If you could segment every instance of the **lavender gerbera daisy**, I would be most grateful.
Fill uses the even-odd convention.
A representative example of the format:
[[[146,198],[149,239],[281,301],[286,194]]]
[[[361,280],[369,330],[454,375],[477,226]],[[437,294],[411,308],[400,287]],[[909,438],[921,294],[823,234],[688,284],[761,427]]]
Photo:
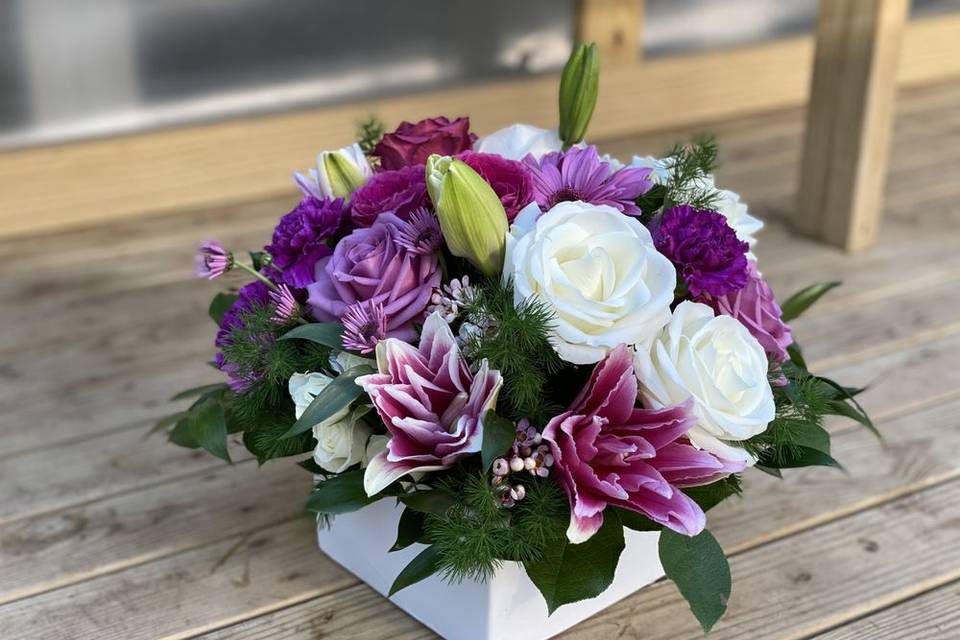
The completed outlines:
[[[572,148],[564,152],[548,153],[538,160],[529,155],[524,159],[524,163],[531,168],[533,176],[534,197],[541,209],[546,211],[562,201],[581,201],[593,204],[611,206],[628,215],[638,216],[642,213],[635,203],[636,198],[650,189],[653,183],[649,178],[652,169],[625,167],[617,170],[611,164],[600,159],[596,147]]]
[[[696,298],[702,295],[722,296],[744,288],[748,277],[747,243],[739,240],[723,215],[714,211],[696,209],[689,205],[680,205],[665,210],[653,231],[655,248],[673,262],[688,288],[691,295]]]

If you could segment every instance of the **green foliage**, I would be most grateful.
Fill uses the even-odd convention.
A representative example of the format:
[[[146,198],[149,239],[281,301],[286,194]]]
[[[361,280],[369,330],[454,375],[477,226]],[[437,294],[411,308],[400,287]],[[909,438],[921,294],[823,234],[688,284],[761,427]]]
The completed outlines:
[[[398,523],[397,539],[389,551],[395,551],[403,549],[415,543],[422,541],[424,535],[425,513],[409,508],[405,508],[400,517]]]
[[[381,139],[385,131],[384,123],[374,115],[370,116],[358,123],[357,141],[365,155],[371,155],[374,149]]]
[[[396,578],[389,591],[388,597],[409,586],[425,579],[436,573],[441,562],[441,550],[434,545],[426,548],[405,567]]]
[[[786,300],[781,306],[781,318],[784,322],[788,322],[798,317],[823,296],[827,292],[841,284],[840,282],[827,282],[809,286],[796,293]]]
[[[501,371],[504,382],[499,398],[498,413],[512,419],[528,418],[536,424],[544,424],[559,408],[549,401],[548,382],[564,366],[549,341],[553,317],[552,311],[537,299],[528,299],[515,306],[512,283],[491,279],[481,287],[478,294],[466,307],[466,316],[470,322],[487,329],[470,338],[464,350],[471,360],[487,359],[491,368]]]
[[[225,313],[233,304],[238,298],[237,294],[227,293],[217,293],[211,301],[208,311],[210,316],[219,327],[222,323],[222,320]]]
[[[733,495],[741,495],[742,491],[741,478],[738,474],[733,474],[710,484],[686,488],[681,491],[696,502],[705,512],[708,511],[721,502]]]
[[[516,427],[513,422],[499,416],[494,411],[488,411],[483,422],[484,430],[481,450],[482,466],[483,470],[488,470],[496,458],[503,455],[512,445],[516,438]]]
[[[572,544],[565,538],[549,546],[541,560],[524,562],[527,574],[540,591],[551,614],[562,605],[595,597],[607,589],[612,582],[619,559],[625,545],[623,527],[616,511],[608,510],[604,515],[603,525],[590,539],[580,544]]]
[[[368,497],[364,488],[363,479],[365,473],[363,469],[355,469],[327,478],[318,484],[309,498],[306,505],[306,510],[317,513],[331,515],[347,513],[355,511],[376,501],[385,496],[385,494],[378,494],[372,497]]]
[[[687,204],[699,209],[709,209],[714,206],[719,196],[717,189],[704,180],[705,176],[713,171],[716,167],[718,149],[715,140],[710,136],[703,135],[695,138],[691,144],[675,146],[668,155],[669,161],[669,174],[663,206],[671,206],[679,204]]]
[[[328,322],[330,323],[311,323],[297,326],[281,336],[279,340],[300,339],[306,340],[335,349],[342,349],[342,336],[344,328],[340,323]]]
[[[680,534],[664,528],[659,539],[659,556],[667,577],[675,583],[703,628],[707,633],[725,612],[732,586],[729,566],[722,549],[713,536],[706,530],[693,537]]]
[[[363,394],[363,389],[356,384],[356,377],[373,372],[371,368],[364,366],[358,366],[344,372],[327,385],[322,392],[316,395],[300,417],[282,437],[289,438],[299,435],[309,430],[314,426],[331,418],[344,409]]]
[[[436,569],[446,579],[457,582],[466,579],[482,580],[490,577],[502,561],[536,562],[543,558],[548,549],[564,540],[569,513],[565,496],[551,480],[531,477],[523,479],[527,497],[507,509],[500,503],[496,487],[492,486],[487,475],[473,471],[457,471],[443,481],[437,489],[452,497],[446,508],[426,510],[421,539],[436,548],[439,558]],[[401,500],[412,507],[405,495]]]
[[[224,404],[224,399],[230,393],[224,385],[209,385],[208,387],[192,389],[174,397],[179,398],[189,397],[196,392],[200,395],[187,410],[161,420],[153,430],[165,429],[172,425],[168,437],[175,444],[188,448],[201,448],[226,461],[230,461],[227,445],[228,423],[228,414]]]

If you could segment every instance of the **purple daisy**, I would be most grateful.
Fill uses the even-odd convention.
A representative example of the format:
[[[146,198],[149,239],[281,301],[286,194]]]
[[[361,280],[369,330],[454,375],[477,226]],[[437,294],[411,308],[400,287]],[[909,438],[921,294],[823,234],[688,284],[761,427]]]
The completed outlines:
[[[408,226],[400,230],[396,237],[397,244],[405,248],[408,252],[419,255],[427,255],[435,253],[441,249],[443,240],[439,221],[434,213],[425,208],[420,208],[411,214]]]
[[[580,201],[600,205],[609,205],[628,215],[639,216],[642,211],[635,204],[635,199],[650,189],[653,184],[649,177],[652,169],[626,167],[616,170],[607,162],[600,159],[596,147],[572,148],[564,152],[553,152],[545,154],[539,161],[529,155],[524,158],[524,163],[532,169],[534,197],[541,209],[547,211],[559,202],[568,201]]]
[[[375,349],[378,342],[387,336],[387,319],[382,305],[369,300],[364,302],[356,303],[348,307],[341,318],[344,329],[342,341],[344,348],[364,354],[370,353]]]
[[[703,295],[722,296],[744,288],[748,277],[747,243],[739,240],[723,215],[714,211],[696,209],[689,205],[680,205],[665,210],[653,230],[654,242],[657,250],[673,262],[694,299]]]
[[[269,295],[275,307],[275,311],[274,315],[271,319],[279,325],[284,325],[298,318],[300,313],[299,303],[298,303],[289,287],[285,284],[279,284],[277,291],[271,291]]]

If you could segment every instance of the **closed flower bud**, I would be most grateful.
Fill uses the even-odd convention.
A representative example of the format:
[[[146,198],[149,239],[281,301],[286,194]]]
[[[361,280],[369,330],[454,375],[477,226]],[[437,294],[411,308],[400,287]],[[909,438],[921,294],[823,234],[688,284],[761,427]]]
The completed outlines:
[[[427,162],[426,169],[427,189],[433,202],[447,246],[454,255],[465,258],[487,276],[496,276],[502,268],[508,220],[503,205],[492,187],[465,163],[448,156],[431,155]]]
[[[599,70],[599,56],[595,43],[577,45],[566,63],[561,78],[559,93],[559,113],[560,117],[559,136],[566,146],[571,146],[583,140],[597,102]]]
[[[308,175],[296,174],[295,180],[303,192],[318,199],[333,198],[347,198],[367,181],[373,174],[372,168],[358,144],[354,144],[338,150],[321,152],[317,158],[317,168],[309,170]]]
[[[521,472],[525,467],[523,459],[517,457],[513,457],[510,461],[510,469],[515,472]]]

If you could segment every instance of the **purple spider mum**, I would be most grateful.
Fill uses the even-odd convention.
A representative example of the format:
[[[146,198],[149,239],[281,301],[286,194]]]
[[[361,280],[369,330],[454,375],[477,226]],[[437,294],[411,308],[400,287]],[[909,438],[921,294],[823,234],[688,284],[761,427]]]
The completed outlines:
[[[300,308],[298,303],[289,287],[285,284],[280,284],[277,291],[271,291],[269,295],[271,300],[275,306],[275,313],[271,320],[280,325],[286,324],[296,319],[300,313]]]
[[[749,248],[748,244],[739,240],[723,215],[713,211],[696,209],[688,205],[681,205],[665,210],[653,231],[655,248],[674,263],[686,283],[691,295],[695,298],[705,294],[712,296],[722,296],[743,288],[747,281],[748,265],[746,254]]]
[[[600,159],[596,147],[591,145],[583,148],[572,148],[564,152],[552,152],[544,155],[539,161],[528,155],[523,162],[532,169],[534,194],[535,199],[542,210],[547,211],[560,202],[567,201],[580,201],[600,205],[609,205],[628,215],[639,216],[641,211],[634,202],[636,198],[650,189],[653,184],[649,177],[652,169],[626,167],[615,171],[610,164]]]
[[[272,242],[264,248],[272,258],[271,267],[281,273],[280,280],[291,287],[302,290],[314,281],[314,266],[319,259],[330,255],[332,251],[326,241],[339,232],[349,217],[342,198],[321,200],[308,196],[303,198],[293,210],[282,217],[273,234]]]
[[[400,230],[396,238],[397,244],[403,247],[410,253],[420,255],[427,255],[435,253],[441,249],[443,240],[439,221],[436,216],[426,208],[420,208],[411,214],[408,226]]]
[[[351,304],[344,313],[341,319],[344,329],[342,341],[344,348],[364,354],[370,353],[375,349],[378,342],[387,336],[387,319],[382,304],[377,304],[372,301]]]
[[[231,269],[233,265],[233,256],[218,241],[207,241],[199,244],[195,258],[195,275],[199,278],[204,278],[212,280],[219,277]]]
[[[223,349],[232,345],[237,333],[244,329],[246,322],[246,316],[257,308],[269,305],[271,301],[271,290],[262,281],[254,281],[241,288],[238,293],[238,298],[224,314],[214,344],[222,350],[215,357],[214,364],[228,376],[228,386],[236,393],[243,393],[262,377],[260,372],[245,369],[234,363],[226,361]],[[274,339],[272,334],[257,336],[257,340],[267,346]]]

